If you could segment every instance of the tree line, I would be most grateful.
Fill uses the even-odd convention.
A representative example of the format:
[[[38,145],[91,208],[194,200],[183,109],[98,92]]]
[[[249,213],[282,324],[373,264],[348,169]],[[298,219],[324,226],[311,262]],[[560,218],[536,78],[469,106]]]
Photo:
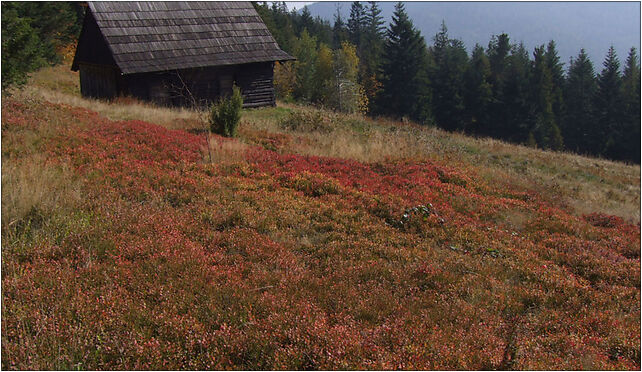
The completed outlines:
[[[637,50],[632,47],[622,67],[613,47],[609,49],[599,72],[583,49],[571,60],[566,72],[557,51],[555,40],[536,47],[530,54],[522,43],[513,43],[508,34],[493,35],[486,47],[476,44],[469,56],[463,41],[450,37],[445,22],[428,44],[406,12],[403,3],[397,3],[391,22],[386,27],[377,2],[352,2],[348,19],[344,21],[338,8],[332,24],[318,17],[313,18],[306,7],[301,12],[289,11],[284,2],[253,3],[281,48],[295,56],[298,61],[276,66],[275,83],[278,95],[283,98],[316,104],[342,111],[409,119],[420,123],[480,136],[487,136],[511,142],[552,150],[562,150],[636,163],[640,163],[640,65]]]
[[[311,15],[307,8],[300,12],[289,11],[284,2],[253,3],[279,45],[298,59],[295,63],[278,64],[275,68],[275,87],[280,97],[320,105],[344,112],[358,112],[407,119],[449,130],[490,137],[547,149],[573,151],[578,153],[640,163],[640,65],[636,49],[632,47],[622,67],[614,49],[610,48],[598,72],[583,49],[571,60],[565,72],[554,41],[538,46],[530,54],[523,45],[512,42],[507,34],[493,35],[487,46],[475,45],[470,56],[462,41],[450,37],[444,23],[428,44],[413,24],[401,3],[396,5],[392,21],[386,26],[377,2],[352,2],[348,19],[343,19],[338,8],[333,23]],[[29,72],[41,67],[60,62],[61,49],[72,44],[80,31],[84,10],[78,2],[2,2],[2,89],[24,83]]]

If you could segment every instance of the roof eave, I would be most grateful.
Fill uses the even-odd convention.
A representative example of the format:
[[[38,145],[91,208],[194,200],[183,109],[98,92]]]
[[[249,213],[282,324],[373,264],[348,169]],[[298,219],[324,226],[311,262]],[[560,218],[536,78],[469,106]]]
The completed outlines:
[[[149,66],[149,68],[133,69],[127,69],[122,71],[121,75],[128,75],[146,73],[152,73],[159,72],[201,68],[219,67],[239,65],[246,65],[256,63],[281,62],[293,61],[297,58],[290,56],[287,57],[270,59],[239,62],[222,63],[187,66],[179,69],[175,68],[159,67]]]

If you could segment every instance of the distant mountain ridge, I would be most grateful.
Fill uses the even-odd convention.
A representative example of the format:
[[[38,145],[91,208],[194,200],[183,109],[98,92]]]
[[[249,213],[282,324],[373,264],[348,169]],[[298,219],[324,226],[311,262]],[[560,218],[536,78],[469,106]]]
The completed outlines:
[[[507,33],[513,43],[523,42],[528,51],[532,53],[534,47],[555,40],[561,60],[568,67],[569,58],[577,56],[582,47],[591,58],[597,72],[601,71],[602,63],[610,46],[614,46],[622,65],[626,59],[630,47],[640,48],[640,2],[406,2],[405,7],[415,25],[421,32],[428,44],[432,44],[432,38],[438,31],[442,21],[446,23],[451,38],[462,39],[470,53],[476,43],[486,47],[492,35]],[[307,6],[311,14],[333,22],[338,4],[345,21],[349,17],[351,2],[316,2]],[[394,9],[395,2],[379,2],[387,26]]]

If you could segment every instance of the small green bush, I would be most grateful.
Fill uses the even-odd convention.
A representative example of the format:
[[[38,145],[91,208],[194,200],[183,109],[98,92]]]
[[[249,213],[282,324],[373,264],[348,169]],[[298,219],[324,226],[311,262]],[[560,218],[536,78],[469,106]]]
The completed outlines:
[[[210,111],[210,130],[214,133],[228,137],[233,137],[237,135],[238,124],[241,117],[241,111],[243,103],[243,99],[240,90],[237,86],[233,86],[231,97],[223,97],[219,98],[218,102],[212,105]]]
[[[328,133],[334,130],[335,125],[330,118],[329,118],[320,111],[314,111],[310,112],[306,111],[293,111],[285,118],[279,122],[279,126],[283,129],[304,132],[319,132]]]

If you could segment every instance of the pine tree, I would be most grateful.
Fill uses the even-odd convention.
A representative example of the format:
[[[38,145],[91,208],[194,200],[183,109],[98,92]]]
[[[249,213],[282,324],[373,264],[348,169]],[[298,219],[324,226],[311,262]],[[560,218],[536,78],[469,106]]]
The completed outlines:
[[[466,69],[468,56],[463,43],[459,40],[450,39],[446,25],[443,21],[441,28],[434,38],[434,43],[428,52],[430,59],[429,77],[432,87],[432,112],[437,125],[448,130],[461,130],[464,126],[464,115],[465,109],[463,96],[464,74]]]
[[[476,44],[466,71],[464,79],[464,100],[466,111],[466,131],[478,134],[484,133],[487,129],[489,117],[488,111],[492,98],[492,88],[489,82],[490,73],[490,64],[482,46]]]
[[[510,141],[520,143],[525,140],[525,136],[533,126],[531,122],[534,117],[534,103],[531,96],[531,63],[528,52],[522,43],[512,47],[512,52],[508,59],[508,63],[504,93],[501,99],[505,106],[507,113],[507,120],[504,124],[503,132],[504,138]]]
[[[631,48],[626,61],[622,81],[623,115],[623,128],[618,143],[621,150],[618,158],[622,160],[626,160],[640,164],[640,124],[641,120],[640,113],[640,66],[636,48]]]
[[[267,2],[252,2],[254,8],[257,12],[266,26],[267,26],[271,34],[275,39],[278,44],[279,38],[279,30],[277,29],[273,15],[272,9],[268,6]]]
[[[593,65],[586,53],[582,48],[576,59],[571,59],[567,79],[564,90],[564,100],[566,104],[566,111],[564,117],[562,128],[562,134],[564,138],[566,147],[571,150],[580,153],[589,153],[593,149],[597,147],[597,143],[592,143],[591,140],[596,138],[591,134],[595,127],[595,121],[593,109],[593,101],[597,88],[596,79]]]
[[[610,48],[603,64],[604,68],[598,77],[598,88],[594,103],[596,116],[596,126],[592,133],[599,147],[593,150],[596,155],[604,155],[611,158],[619,152],[617,140],[622,130],[622,115],[623,111],[622,98],[620,67],[620,63],[613,47]]]
[[[427,68],[427,55],[425,42],[419,31],[415,29],[404,8],[403,3],[396,3],[392,21],[386,33],[387,39],[384,48],[382,67],[382,89],[377,98],[377,105],[379,113],[397,117],[407,117],[420,122],[426,122],[430,117],[430,88],[426,72]]]
[[[20,17],[28,19],[31,27],[35,30],[41,42],[41,49],[42,55],[46,58],[49,63],[60,63],[60,57],[57,53],[58,48],[76,40],[80,32],[83,13],[79,5],[72,2],[16,2],[15,5]]]

